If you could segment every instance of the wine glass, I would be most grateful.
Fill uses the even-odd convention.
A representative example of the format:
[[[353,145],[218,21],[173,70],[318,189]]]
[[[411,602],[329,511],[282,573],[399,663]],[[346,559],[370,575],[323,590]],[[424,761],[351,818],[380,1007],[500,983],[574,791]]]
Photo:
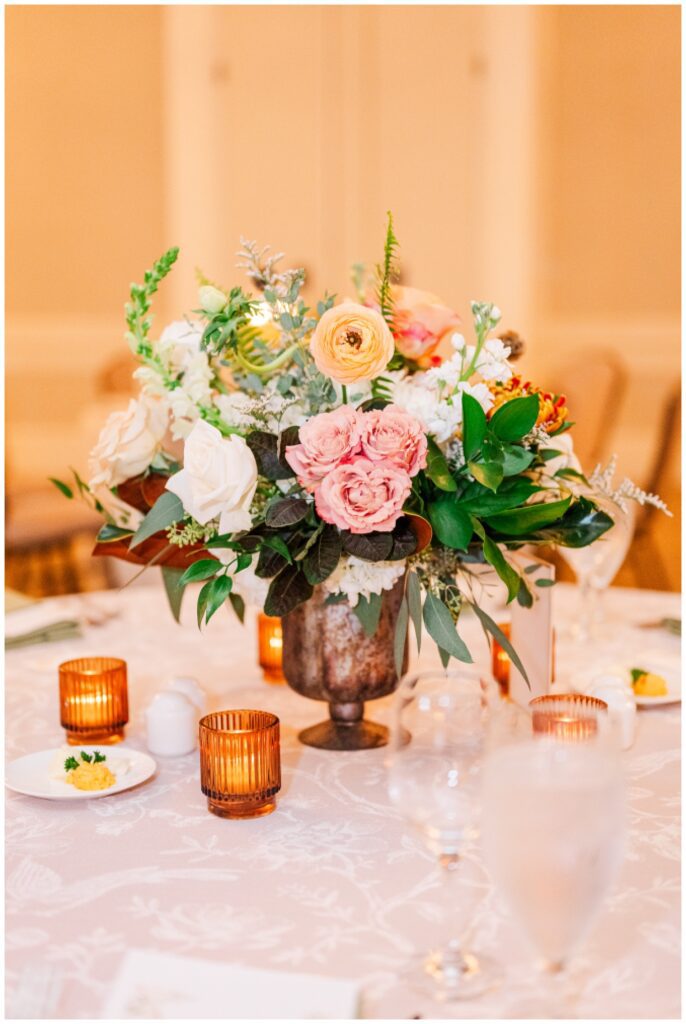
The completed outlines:
[[[617,752],[606,735],[595,741],[568,743],[543,736],[492,752],[484,763],[482,837],[484,853],[489,870],[518,924],[542,959],[543,978],[559,978],[570,957],[589,930],[618,871],[623,855],[624,827],[624,786]],[[561,1016],[563,993],[558,990],[551,994],[556,1011],[552,1016]]]
[[[389,752],[387,761],[389,792],[392,802],[417,830],[441,866],[445,887],[442,901],[450,925],[470,894],[463,885],[461,893],[455,891],[461,857],[466,845],[476,834],[476,818],[480,765],[487,737],[488,695],[496,685],[469,668],[457,671],[426,671],[404,677],[395,695]],[[441,1002],[471,998],[490,988],[496,979],[494,967],[486,960],[462,949],[459,939],[449,938],[441,947],[421,957],[411,965],[407,978],[410,984]]]
[[[575,638],[583,642],[588,641],[604,621],[603,600],[605,592],[624,562],[632,541],[635,522],[635,507],[632,502],[624,509],[610,499],[594,498],[599,507],[613,519],[614,525],[594,543],[582,548],[570,548],[561,546],[558,550],[575,574],[580,588],[578,618],[571,628]]]

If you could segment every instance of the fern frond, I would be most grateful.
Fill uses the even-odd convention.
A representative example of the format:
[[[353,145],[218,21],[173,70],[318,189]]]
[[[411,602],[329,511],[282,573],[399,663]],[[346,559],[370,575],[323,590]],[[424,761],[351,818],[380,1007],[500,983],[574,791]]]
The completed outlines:
[[[388,218],[383,263],[377,265],[377,296],[380,312],[390,327],[393,323],[394,307],[391,291],[392,284],[398,280],[399,272],[397,262],[397,255],[399,247],[399,243],[394,233],[392,212],[388,211]]]

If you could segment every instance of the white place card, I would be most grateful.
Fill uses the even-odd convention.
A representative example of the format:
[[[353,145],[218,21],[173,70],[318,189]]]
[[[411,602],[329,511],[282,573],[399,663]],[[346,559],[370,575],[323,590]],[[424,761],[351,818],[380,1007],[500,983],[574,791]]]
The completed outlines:
[[[180,1019],[189,1018],[212,1019],[355,1019],[358,1015],[359,989],[356,982],[321,976],[241,967],[224,963],[141,949],[131,949],[125,955],[102,1008],[101,1017],[107,1019]]]

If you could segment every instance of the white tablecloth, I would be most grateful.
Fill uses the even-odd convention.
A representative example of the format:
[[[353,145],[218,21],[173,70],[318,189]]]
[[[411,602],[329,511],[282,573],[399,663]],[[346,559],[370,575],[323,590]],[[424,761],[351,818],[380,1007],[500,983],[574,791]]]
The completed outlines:
[[[387,800],[382,750],[352,753],[321,752],[299,745],[296,731],[325,717],[327,706],[302,698],[286,687],[265,684],[256,665],[254,617],[243,628],[223,609],[202,636],[197,630],[189,594],[182,627],[171,620],[161,588],[152,585],[105,596],[120,610],[116,618],[88,630],[82,639],[10,652],[7,657],[7,758],[61,744],[56,666],[66,658],[93,653],[123,656],[129,664],[131,718],[126,743],[145,750],[143,711],[152,695],[174,674],[195,675],[209,691],[211,707],[254,707],[277,712],[282,722],[283,787],[276,812],[263,819],[236,823],[211,816],[199,787],[197,754],[160,762],[156,778],[133,791],[76,805],[7,794],[7,983],[10,998],[26,968],[44,961],[58,970],[64,985],[51,1017],[97,1017],[124,952],[131,946],[190,955],[232,964],[359,979],[366,1017],[433,1015],[399,980],[409,955],[432,946],[441,908],[441,882],[432,858]],[[573,978],[580,995],[576,1010],[579,1017],[675,1017],[679,1015],[680,942],[679,921],[679,707],[640,711],[636,745],[624,755],[630,786],[630,841],[620,880],[576,961]],[[455,1015],[467,1017],[515,1017],[536,981],[532,956],[494,892],[476,847],[464,863],[465,883],[478,898],[472,945],[499,959],[507,976],[500,990],[461,1006]],[[679,641],[665,632],[634,629],[630,625],[679,614],[679,595],[615,589],[608,595],[617,651],[627,656],[653,648],[678,657]],[[599,657],[592,647],[578,649],[558,634],[558,679]],[[562,585],[555,590],[555,621],[563,623],[577,597],[573,588]],[[463,635],[483,658],[486,648],[474,620],[464,619]],[[53,600],[56,617],[72,611],[86,597]],[[367,706],[368,717],[387,722],[389,700]]]

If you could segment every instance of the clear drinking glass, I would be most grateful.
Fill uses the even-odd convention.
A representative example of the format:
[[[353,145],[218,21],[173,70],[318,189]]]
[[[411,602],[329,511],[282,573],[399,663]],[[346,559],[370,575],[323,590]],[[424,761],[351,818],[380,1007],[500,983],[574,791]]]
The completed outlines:
[[[427,846],[436,856],[443,871],[445,886],[443,903],[449,929],[460,917],[460,907],[470,902],[465,886],[459,891],[461,853],[467,841],[476,835],[479,771],[487,737],[488,695],[495,683],[469,669],[448,672],[428,671],[404,677],[395,695],[388,759],[389,794],[396,807],[419,832]],[[441,1002],[470,998],[483,992],[496,981],[496,973],[492,963],[463,949],[459,937],[446,937],[442,945],[421,957],[410,968],[407,979],[410,984]],[[461,931],[463,936],[470,921],[463,921]]]
[[[631,502],[625,511],[612,500],[594,498],[599,507],[614,519],[614,525],[593,544],[582,548],[559,547],[559,552],[575,573],[580,590],[579,597],[579,608],[576,621],[571,627],[576,640],[587,641],[596,633],[602,632],[602,624],[604,620],[603,600],[604,594],[624,562],[632,541],[635,522],[635,506]]]
[[[589,930],[618,871],[623,857],[625,808],[623,779],[619,759],[611,744],[596,739],[583,743],[559,742],[546,736],[493,751],[484,762],[482,840],[487,865],[514,918],[542,960],[542,989],[546,989],[545,979],[559,978],[570,957]],[[547,1016],[565,1016],[565,990],[554,981]]]

